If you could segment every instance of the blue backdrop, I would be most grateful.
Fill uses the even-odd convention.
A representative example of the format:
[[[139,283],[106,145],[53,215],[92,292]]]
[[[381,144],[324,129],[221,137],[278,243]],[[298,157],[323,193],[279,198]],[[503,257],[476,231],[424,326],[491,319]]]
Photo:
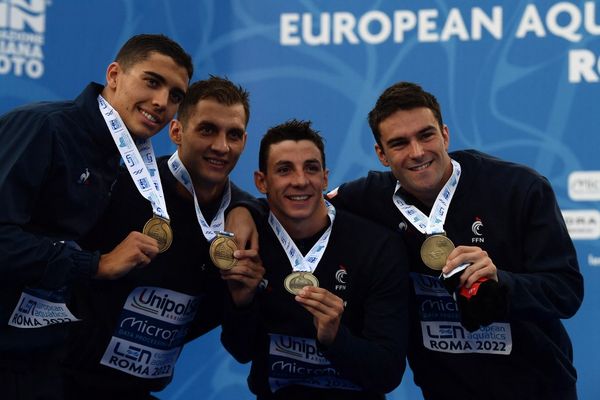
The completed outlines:
[[[373,141],[365,117],[384,88],[399,80],[416,81],[438,96],[450,134],[450,149],[473,148],[532,166],[551,180],[579,254],[580,265],[585,278],[586,296],[578,315],[565,322],[573,340],[581,400],[600,399],[600,352],[596,343],[600,326],[600,192],[598,84],[600,77],[600,12],[594,1],[461,1],[263,0],[105,0],[101,1],[33,0],[0,0],[0,114],[25,102],[74,98],[91,79],[103,83],[105,69],[123,42],[133,34],[145,32],[164,33],[181,43],[194,57],[196,72],[194,79],[203,79],[209,74],[225,75],[250,90],[252,106],[248,145],[233,176],[238,185],[255,192],[249,172],[256,168],[259,138],[268,127],[293,117],[312,120],[326,138],[331,187],[380,167],[373,150]],[[248,366],[240,366],[223,351],[215,331],[188,346],[182,354],[173,384],[158,396],[163,399],[250,399],[245,383]],[[389,399],[414,399],[420,397],[408,372],[402,384]],[[164,132],[154,139],[157,154],[171,153],[175,149]]]

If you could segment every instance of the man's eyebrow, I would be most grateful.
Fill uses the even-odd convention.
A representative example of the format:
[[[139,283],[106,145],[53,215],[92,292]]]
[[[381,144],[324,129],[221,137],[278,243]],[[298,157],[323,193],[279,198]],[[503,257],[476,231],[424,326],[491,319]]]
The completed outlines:
[[[390,138],[387,142],[384,142],[389,145],[391,144],[407,142],[409,140],[406,136],[402,136],[400,137],[394,137]],[[429,132],[436,129],[436,125],[427,125],[415,133],[416,136]]]
[[[288,160],[280,160],[276,162],[275,163],[276,166],[283,165],[287,165],[292,164],[292,162]]]
[[[145,74],[151,76],[162,83],[165,83],[166,81],[166,80],[162,75],[152,71],[144,71]]]

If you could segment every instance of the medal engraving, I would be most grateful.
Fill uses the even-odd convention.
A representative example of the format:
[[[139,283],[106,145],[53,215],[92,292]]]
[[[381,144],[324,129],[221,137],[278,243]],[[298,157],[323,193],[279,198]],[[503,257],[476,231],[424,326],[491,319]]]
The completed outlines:
[[[319,283],[317,278],[313,274],[309,272],[293,272],[286,277],[284,281],[284,286],[286,290],[292,294],[297,295],[300,290],[304,287],[309,286],[319,287]]]
[[[211,260],[216,267],[223,270],[228,270],[234,267],[238,260],[233,256],[233,252],[237,249],[237,243],[229,236],[224,236],[220,234],[211,242],[209,253]]]
[[[170,246],[172,242],[173,236],[172,230],[168,221],[162,218],[154,216],[147,221],[143,228],[143,233],[157,240],[159,249],[159,253],[165,252]]]
[[[451,240],[442,234],[436,234],[426,238],[421,247],[420,251],[421,257],[426,266],[434,270],[441,270],[444,266],[449,255],[455,247]]]

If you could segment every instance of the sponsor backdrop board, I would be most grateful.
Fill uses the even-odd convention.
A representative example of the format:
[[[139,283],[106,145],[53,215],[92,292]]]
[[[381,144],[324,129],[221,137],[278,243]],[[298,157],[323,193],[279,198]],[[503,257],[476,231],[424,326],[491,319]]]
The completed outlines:
[[[533,167],[551,180],[578,251],[581,268],[586,280],[586,296],[580,312],[566,323],[574,343],[575,363],[579,372],[579,389],[582,400],[600,397],[597,333],[600,323],[600,180],[600,116],[598,98],[600,74],[600,12],[594,1],[415,1],[324,1],[110,0],[102,1],[48,0],[0,0],[0,113],[32,101],[74,98],[91,79],[103,83],[105,69],[123,42],[134,33],[163,32],[180,42],[194,56],[197,80],[210,74],[226,75],[251,91],[252,108],[248,146],[233,177],[238,184],[254,192],[250,171],[256,168],[259,136],[269,127],[292,117],[311,120],[327,139],[327,157],[332,187],[380,167],[373,150],[373,141],[365,117],[382,89],[399,80],[416,81],[438,96],[449,129],[451,149],[474,148]],[[204,398],[209,399],[252,398],[245,386],[247,367],[238,365],[219,347],[217,330],[185,348],[171,386],[158,396],[164,399]],[[388,397],[395,400],[419,398],[408,373],[402,385]],[[154,141],[157,153],[166,154],[175,150],[164,131]],[[483,231],[495,228],[483,222]]]

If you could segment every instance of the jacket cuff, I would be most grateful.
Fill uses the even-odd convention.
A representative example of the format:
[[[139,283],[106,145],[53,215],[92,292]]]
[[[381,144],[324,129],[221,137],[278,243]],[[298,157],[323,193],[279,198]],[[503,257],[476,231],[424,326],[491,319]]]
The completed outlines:
[[[71,272],[71,277],[78,280],[81,279],[86,279],[93,278],[97,273],[99,264],[100,256],[100,252],[98,251],[93,252],[81,251],[74,251],[70,256],[71,260],[73,263],[73,268]]]
[[[338,354],[345,352],[347,352],[349,348],[347,342],[349,339],[350,332],[346,326],[340,323],[337,334],[333,341],[330,345],[325,345],[316,340],[317,349],[322,352],[327,356]]]
[[[75,280],[88,279],[92,277],[96,274],[100,256],[99,252],[90,252],[74,249],[63,245],[62,254],[57,258],[48,263],[43,276],[40,282],[40,287],[49,290],[57,290],[69,285]]]

